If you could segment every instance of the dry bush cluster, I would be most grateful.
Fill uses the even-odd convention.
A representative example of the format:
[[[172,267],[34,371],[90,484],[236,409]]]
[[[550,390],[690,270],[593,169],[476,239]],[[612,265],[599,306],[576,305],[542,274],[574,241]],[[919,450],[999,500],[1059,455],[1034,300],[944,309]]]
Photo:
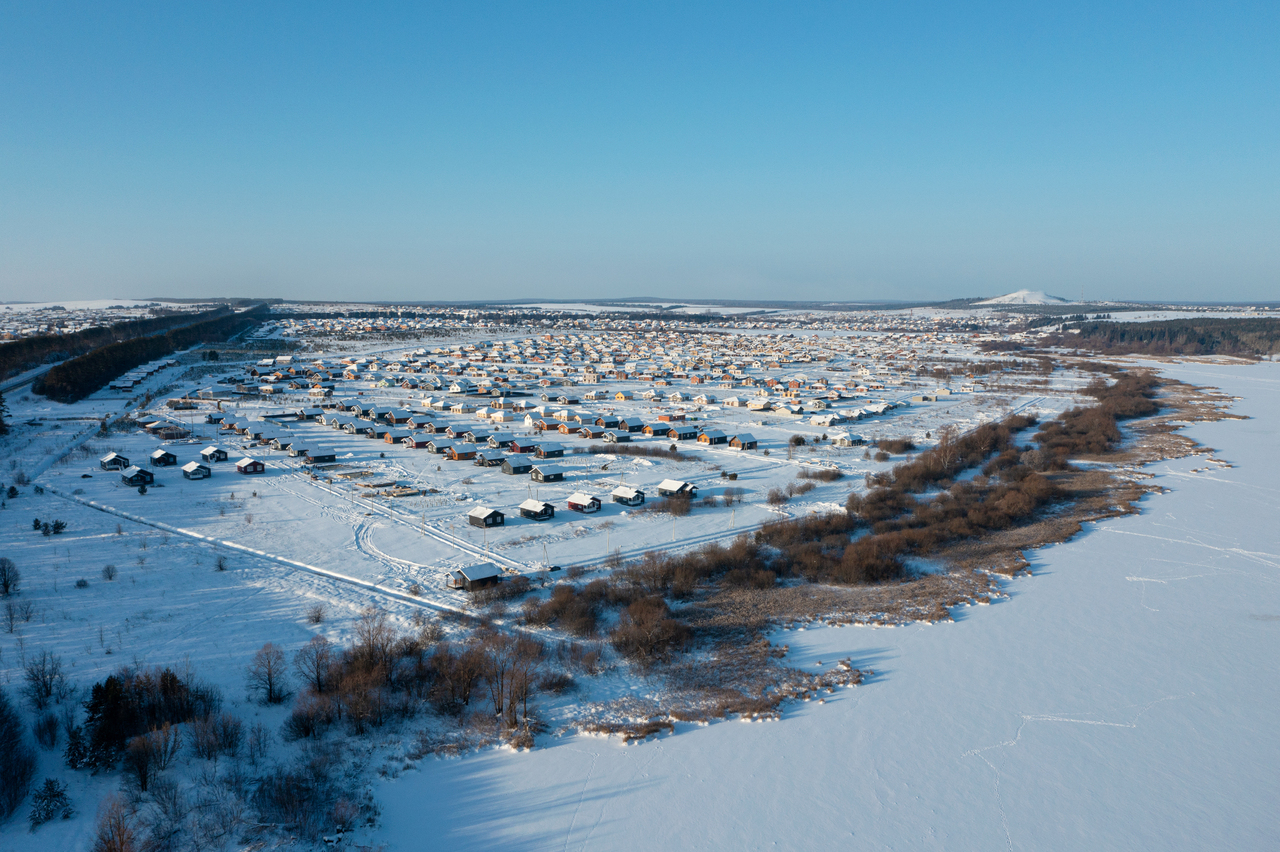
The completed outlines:
[[[602,454],[660,458],[676,461],[682,461],[687,457],[675,449],[640,444],[622,443],[623,444],[600,445],[594,444],[588,447],[586,451],[592,454]]]

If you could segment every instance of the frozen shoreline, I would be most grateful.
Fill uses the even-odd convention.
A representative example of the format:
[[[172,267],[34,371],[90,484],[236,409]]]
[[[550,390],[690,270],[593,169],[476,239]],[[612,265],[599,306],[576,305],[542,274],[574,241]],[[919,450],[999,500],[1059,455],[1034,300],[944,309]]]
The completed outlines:
[[[1280,543],[1268,530],[1280,500],[1280,460],[1277,456],[1280,368],[1266,363],[1243,368],[1201,364],[1161,365],[1163,374],[1243,397],[1232,410],[1253,419],[1192,425],[1186,432],[1237,466],[1195,473],[1196,457],[1148,466],[1171,492],[1143,500],[1142,514],[1093,525],[1073,541],[1031,554],[1035,576],[1009,581],[1010,599],[988,609],[959,611],[956,623],[888,629],[822,628],[787,634],[795,663],[848,657],[878,673],[867,685],[788,709],[780,724],[721,723],[632,746],[599,737],[567,737],[527,754],[493,750],[461,760],[425,760],[418,771],[379,786],[384,826],[374,837],[394,848],[809,848],[842,845],[917,848],[1267,848],[1280,840],[1280,817],[1274,808],[1280,735],[1268,722],[1280,693],[1270,672],[1280,646]]]

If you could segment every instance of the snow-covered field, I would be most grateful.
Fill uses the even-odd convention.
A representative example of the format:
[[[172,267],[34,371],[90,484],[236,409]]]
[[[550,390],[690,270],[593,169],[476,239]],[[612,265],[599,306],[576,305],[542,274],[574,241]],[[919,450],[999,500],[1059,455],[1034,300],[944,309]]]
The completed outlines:
[[[868,684],[789,711],[779,723],[721,723],[628,747],[608,738],[574,736],[529,753],[494,751],[463,759],[429,761],[376,791],[384,806],[381,839],[392,849],[657,849],[661,848],[1134,849],[1271,849],[1280,844],[1280,729],[1275,724],[1280,692],[1274,669],[1280,654],[1280,538],[1274,522],[1280,503],[1280,367],[1266,363],[1253,366],[1181,365],[1161,368],[1178,378],[1242,396],[1234,411],[1252,419],[1195,425],[1189,432],[1235,466],[1222,469],[1197,456],[1148,468],[1171,493],[1146,498],[1142,514],[1104,522],[1069,543],[1031,555],[1035,575],[1010,581],[1007,601],[958,613],[956,623],[902,628],[826,628],[783,634],[796,659],[819,665],[847,656],[877,672]]]

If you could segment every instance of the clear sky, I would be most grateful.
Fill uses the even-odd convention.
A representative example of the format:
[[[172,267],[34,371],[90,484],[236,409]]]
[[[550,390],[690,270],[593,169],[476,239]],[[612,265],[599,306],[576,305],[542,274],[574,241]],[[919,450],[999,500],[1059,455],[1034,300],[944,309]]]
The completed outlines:
[[[378,300],[622,297],[786,299],[916,299],[998,294],[1026,287],[1075,298],[1276,300],[1280,292],[1280,3],[748,3],[230,3],[26,2],[0,2],[0,299],[239,295]]]

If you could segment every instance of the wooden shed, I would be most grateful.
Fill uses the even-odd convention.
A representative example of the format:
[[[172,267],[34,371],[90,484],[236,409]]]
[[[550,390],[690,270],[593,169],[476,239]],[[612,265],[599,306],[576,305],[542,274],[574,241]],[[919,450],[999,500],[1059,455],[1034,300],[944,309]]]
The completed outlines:
[[[555,509],[553,504],[532,498],[524,501],[519,505],[519,510],[522,517],[536,521],[541,521],[553,518],[555,513]]]
[[[208,446],[200,452],[201,459],[207,463],[213,463],[226,461],[228,457],[227,451],[217,446]]]
[[[567,499],[567,505],[570,510],[582,513],[594,513],[599,511],[601,507],[601,503],[599,499],[591,495],[580,492],[576,492]]]
[[[505,525],[505,515],[500,511],[481,506],[477,506],[468,512],[468,521],[471,525],[485,528]]]
[[[161,449],[157,449],[150,454],[149,459],[149,463],[155,467],[162,467],[177,465],[177,458],[175,454],[167,450]]]
[[[611,497],[614,502],[629,506],[635,506],[642,505],[645,501],[645,494],[642,490],[625,486],[619,486],[611,492]]]
[[[205,479],[211,477],[211,471],[210,467],[199,462],[192,461],[182,467],[182,472],[185,479],[194,480]]]
[[[100,467],[104,470],[125,470],[131,466],[130,460],[118,453],[112,452],[100,459]]]
[[[455,588],[471,592],[477,589],[498,584],[502,579],[502,570],[491,563],[481,563],[481,564],[464,567],[450,573],[450,585]]]
[[[148,470],[143,469],[136,466],[130,466],[122,472],[121,479],[124,484],[135,487],[142,485],[148,485],[154,483],[154,475]]]

